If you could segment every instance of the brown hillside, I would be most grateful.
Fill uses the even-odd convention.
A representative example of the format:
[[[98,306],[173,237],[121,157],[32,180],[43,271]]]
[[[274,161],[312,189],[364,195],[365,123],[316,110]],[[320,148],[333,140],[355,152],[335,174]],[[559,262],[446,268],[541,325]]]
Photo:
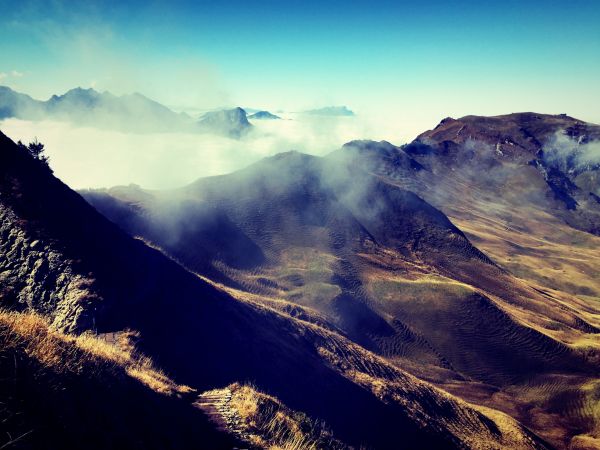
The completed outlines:
[[[3,291],[9,299],[5,304],[16,309],[34,309],[49,316],[55,326],[76,331],[92,328],[102,332],[132,329],[139,333],[137,348],[169,374],[174,383],[187,385],[200,392],[250,380],[262,391],[267,392],[292,409],[303,412],[315,420],[324,420],[338,439],[351,445],[390,448],[423,446],[428,448],[481,447],[492,441],[498,446],[541,447],[542,442],[508,417],[493,411],[481,411],[406,373],[333,331],[262,305],[242,295],[232,297],[222,289],[188,272],[161,253],[126,235],[5,137],[0,138],[0,183],[3,215],[2,254]],[[39,272],[27,277],[32,267],[38,267]]]

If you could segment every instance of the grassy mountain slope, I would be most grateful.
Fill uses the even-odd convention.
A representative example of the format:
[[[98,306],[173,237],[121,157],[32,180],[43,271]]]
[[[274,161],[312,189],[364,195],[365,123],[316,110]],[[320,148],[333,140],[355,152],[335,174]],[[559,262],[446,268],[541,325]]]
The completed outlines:
[[[585,289],[574,283],[563,292],[549,290],[566,286],[576,269],[588,285],[595,286],[594,248],[585,248],[596,237],[574,229],[583,217],[593,223],[595,213],[577,192],[578,210],[571,212],[550,186],[556,181],[539,168],[543,161],[544,140],[552,138],[565,127],[583,145],[594,142],[595,128],[570,118],[526,114],[496,118],[448,120],[403,149],[384,142],[355,141],[322,159],[292,152],[268,158],[244,170],[228,175],[203,179],[183,189],[157,193],[126,187],[82,193],[96,208],[132,235],[142,236],[189,269],[226,286],[232,293],[284,311],[323,320],[358,344],[394,364],[474,402],[501,409],[519,418],[558,446],[595,435],[598,421],[595,415],[557,406],[558,399],[575,389],[584,405],[598,405],[594,389],[588,389],[599,371],[600,353],[598,308]],[[555,260],[569,268],[562,277],[543,278]],[[568,252],[570,232],[577,236],[578,257],[555,251]],[[560,380],[550,392],[545,389],[548,379]],[[573,289],[583,289],[584,297],[575,298]],[[523,392],[542,392],[543,396],[526,396]],[[560,234],[551,232],[554,224],[560,224]],[[547,261],[545,255],[561,259]]]
[[[52,176],[44,165],[36,161],[4,136],[0,136],[0,183],[2,219],[2,276],[3,304],[17,310],[35,310],[48,316],[54,327],[76,332],[92,329],[102,333],[133,329],[139,336],[135,347],[169,375],[173,383],[189,386],[199,392],[249,380],[290,408],[327,423],[336,438],[351,445],[390,448],[423,446],[428,448],[481,447],[492,441],[497,446],[541,447],[544,443],[507,416],[495,411],[478,409],[421,381],[347,339],[331,326],[322,327],[310,312],[303,314],[257,301],[240,293],[234,297],[228,291],[187,271],[158,251],[127,235],[93,209],[78,195]],[[65,399],[64,408],[71,409],[71,400]]]

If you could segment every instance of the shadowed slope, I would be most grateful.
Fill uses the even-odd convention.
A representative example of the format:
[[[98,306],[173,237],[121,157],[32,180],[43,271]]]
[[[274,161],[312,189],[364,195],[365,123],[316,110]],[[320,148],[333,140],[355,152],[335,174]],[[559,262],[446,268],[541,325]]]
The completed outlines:
[[[177,382],[202,391],[252,379],[258,388],[275,396],[289,407],[326,421],[338,438],[353,445],[363,444],[378,448],[417,447],[475,447],[489,441],[511,446],[533,447],[543,445],[511,419],[496,412],[483,413],[403,372],[332,331],[262,306],[242,296],[236,299],[186,271],[160,253],[129,237],[96,211],[4,136],[0,136],[0,187],[3,218],[2,251],[2,289],[12,298],[14,307],[24,307],[20,300],[29,301],[29,307],[50,314],[56,326],[79,331],[93,326],[100,331],[119,330],[127,326],[140,332],[139,349],[149,356]],[[26,278],[23,274],[32,266],[43,267],[38,274]],[[76,282],[85,278],[86,284]]]
[[[51,449],[86,448],[93,449],[116,448],[149,449],[203,448],[228,449],[241,444],[223,433],[217,433],[207,419],[187,398],[195,395],[188,387],[174,385],[164,376],[145,363],[105,343],[99,338],[86,335],[75,338],[50,329],[41,317],[28,313],[8,313],[0,311],[0,446],[16,449],[44,448]]]
[[[457,119],[445,119],[433,130],[422,134],[410,145],[397,149],[396,158],[409,155],[425,169],[412,174],[390,162],[389,145],[369,143],[368,159],[363,158],[361,164],[388,182],[413,190],[448,215],[473,242],[505,270],[501,273],[484,266],[465,265],[459,260],[443,267],[443,274],[480,289],[511,316],[557,341],[544,352],[561,359],[566,345],[597,364],[600,350],[600,324],[597,297],[600,299],[598,238],[575,228],[596,232],[598,221],[592,195],[598,191],[598,167],[592,160],[600,135],[598,126],[567,117],[524,113],[489,118],[473,116]],[[499,407],[520,418],[561,446],[570,445],[571,433],[598,429],[598,421],[580,409],[571,410],[559,405],[561,395],[572,395],[583,399],[581,404],[598,403],[590,387],[597,369],[586,377],[568,376],[556,377],[552,389],[547,389],[546,377],[533,378],[511,391],[520,393],[503,400],[496,390],[465,385],[450,390],[472,400]],[[425,299],[437,297],[418,284],[400,280],[397,288],[421,293]],[[410,304],[402,303],[401,311],[415,313]],[[453,328],[466,329],[460,320],[451,322]],[[451,316],[446,315],[435,324],[444,325]],[[424,312],[423,317],[431,321],[431,312]],[[529,347],[530,337],[519,345]],[[477,331],[477,339],[488,334]],[[436,283],[435,290],[440,291],[443,285]],[[568,209],[573,199],[576,209]],[[545,370],[558,370],[550,364]],[[529,365],[519,364],[519,370]],[[552,411],[548,417],[544,411]]]
[[[353,145],[325,159],[294,153],[280,154],[231,175],[203,179],[182,190],[160,193],[115,189],[112,197],[97,193],[85,194],[90,201],[115,221],[120,219],[103,205],[118,202],[123,209],[135,205],[137,224],[122,222],[132,234],[144,234],[144,216],[168,222],[186,237],[172,247],[166,234],[157,233],[144,235],[196,272],[205,269],[177,248],[204,247],[214,232],[228,233],[229,228],[215,229],[191,236],[184,231],[201,216],[225,217],[260,249],[265,259],[245,268],[232,266],[222,253],[207,254],[212,260],[212,270],[219,270],[237,286],[250,291],[279,297],[318,310],[356,342],[392,359],[407,357],[457,372],[455,376],[465,376],[499,384],[511,383],[544,370],[589,371],[593,369],[573,350],[522,324],[519,319],[505,312],[485,295],[492,295],[538,313],[543,307],[538,293],[521,286],[469,243],[462,233],[440,212],[411,192],[402,189],[365,170],[364,151],[356,161]],[[425,309],[411,309],[412,303],[403,304],[395,301],[411,298],[404,282],[419,278],[428,273],[439,274],[440,295],[450,295],[453,279],[468,283],[452,305],[445,307],[435,295]],[[556,317],[574,327],[582,327],[574,318],[555,310]],[[409,162],[398,165],[402,171],[414,172],[418,166]],[[388,158],[383,163],[395,163],[399,158]],[[165,211],[179,211],[179,215],[161,214]],[[505,361],[509,353],[514,361],[508,365]],[[438,312],[444,320],[432,320]],[[472,340],[478,334],[481,344]]]
[[[401,367],[470,399],[513,413],[552,438],[557,445],[567,445],[573,436],[596,426],[588,421],[565,423],[552,419],[550,427],[541,426],[528,414],[510,409],[500,395],[491,400],[489,392],[506,394],[524,383],[543,383],[548,375],[558,373],[571,380],[590,380],[599,371],[598,311],[580,301],[555,295],[515,276],[473,246],[440,210],[472,233],[486,233],[488,223],[473,231],[469,221],[514,206],[525,215],[528,208],[557,207],[544,178],[529,176],[541,173],[525,157],[531,149],[523,149],[502,161],[486,146],[467,141],[442,151],[420,142],[402,149],[385,142],[354,141],[323,159],[292,152],[266,159],[246,169],[229,175],[202,179],[179,191],[155,192],[118,188],[103,192],[83,193],[97,208],[134,235],[144,235],[190,269],[216,279],[245,293],[259,294],[259,301],[271,306],[294,304],[317,311],[350,339]],[[245,268],[227,262],[227,252],[204,252],[211,264],[197,264],[188,248],[203,248],[218,228],[192,235],[184,231],[202,215],[226,217],[231,226],[222,228],[223,236],[240,232],[259,249],[262,259],[252,258]],[[145,229],[166,220],[187,238],[172,246],[162,234],[150,234]],[[162,211],[180,211],[164,219]],[[538,411],[543,418],[550,401]],[[558,128],[549,125],[548,136]]]

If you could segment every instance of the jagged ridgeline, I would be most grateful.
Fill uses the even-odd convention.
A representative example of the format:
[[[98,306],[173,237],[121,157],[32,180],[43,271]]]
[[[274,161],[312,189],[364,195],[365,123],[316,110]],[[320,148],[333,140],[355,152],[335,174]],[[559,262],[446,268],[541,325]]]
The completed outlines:
[[[0,284],[3,309],[0,333],[6,343],[0,363],[8,381],[1,388],[10,399],[2,425],[20,445],[38,447],[42,441],[61,442],[63,430],[78,429],[66,446],[75,448],[88,440],[103,449],[120,440],[122,415],[111,418],[62,393],[65,386],[77,386],[78,398],[85,398],[97,380],[119,393],[119,400],[93,392],[105,412],[114,404],[131,413],[127,428],[152,427],[153,433],[131,446],[165,448],[254,446],[260,448],[591,448],[598,443],[600,354],[598,217],[593,195],[600,195],[594,153],[599,128],[571,118],[527,113],[489,118],[448,119],[402,148],[386,142],[354,141],[322,158],[288,151],[231,174],[201,179],[177,190],[149,191],[133,186],[75,193],[53,176],[47,165],[2,135],[0,139]],[[37,384],[13,367],[12,355],[41,376],[46,382]],[[105,441],[92,440],[96,421],[107,420],[109,432]],[[158,402],[171,420],[135,412]],[[40,413],[55,416],[57,426],[41,426]],[[38,406],[38,394],[49,400]]]
[[[54,95],[46,101],[36,100],[25,94],[16,92],[5,86],[0,86],[0,119],[13,118],[36,121],[43,120],[51,120],[67,122],[75,124],[122,131],[129,133],[173,133],[177,132],[198,133],[210,133],[235,138],[239,138],[251,130],[252,125],[248,122],[246,112],[241,107],[208,112],[195,119],[186,113],[177,113],[165,106],[138,93],[117,96],[105,91],[101,93],[91,88],[87,89],[78,88],[72,89],[62,95]]]

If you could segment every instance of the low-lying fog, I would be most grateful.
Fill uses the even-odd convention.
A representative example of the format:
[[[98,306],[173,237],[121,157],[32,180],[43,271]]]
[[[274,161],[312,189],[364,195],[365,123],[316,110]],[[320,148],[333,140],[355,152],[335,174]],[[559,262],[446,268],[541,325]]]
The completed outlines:
[[[364,116],[344,117],[330,117],[279,113],[283,120],[255,120],[253,131],[239,140],[208,134],[176,133],[137,134],[75,126],[65,122],[47,121],[33,122],[14,119],[0,120],[0,130],[14,140],[31,141],[36,137],[45,144],[51,167],[59,178],[74,189],[105,187],[134,183],[146,188],[162,189],[182,186],[200,177],[222,174],[242,168],[264,157],[290,150],[294,150],[317,155],[323,155],[354,139],[388,140],[397,145],[414,138],[396,124],[385,124],[380,120]]]

